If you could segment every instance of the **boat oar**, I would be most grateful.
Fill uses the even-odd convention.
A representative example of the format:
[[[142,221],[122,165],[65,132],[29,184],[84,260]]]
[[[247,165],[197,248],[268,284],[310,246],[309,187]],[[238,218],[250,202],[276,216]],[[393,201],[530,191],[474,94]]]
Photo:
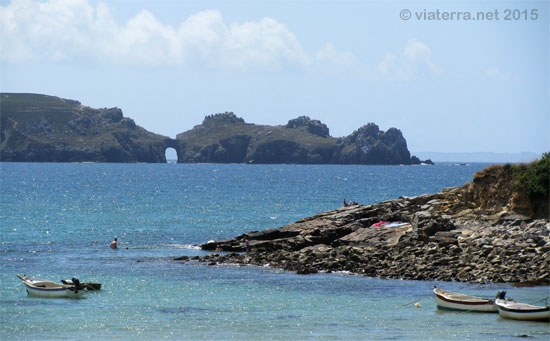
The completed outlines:
[[[544,301],[546,306],[548,306],[548,301],[550,297],[550,296],[548,296],[544,298],[534,302],[530,303],[532,305],[536,303],[542,302]]]

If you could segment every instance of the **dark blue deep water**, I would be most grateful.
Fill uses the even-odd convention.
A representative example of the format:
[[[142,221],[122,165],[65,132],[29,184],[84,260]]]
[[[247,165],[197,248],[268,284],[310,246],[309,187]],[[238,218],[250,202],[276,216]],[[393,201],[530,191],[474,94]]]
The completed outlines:
[[[548,295],[548,288],[515,288],[504,285],[481,285],[385,280],[337,274],[298,275],[261,267],[211,266],[196,262],[180,264],[171,259],[183,255],[193,256],[206,254],[194,246],[208,240],[229,238],[250,231],[278,227],[314,214],[340,207],[344,198],[366,204],[407,196],[431,193],[471,181],[473,174],[488,164],[417,166],[356,166],[173,164],[98,164],[0,163],[0,339],[226,339],[345,339],[514,339],[519,335],[527,335],[543,340],[550,338],[549,324],[503,320],[494,314],[443,313],[436,310],[431,291],[434,284],[448,289],[489,296],[504,288],[513,297],[531,302]],[[18,278],[17,273],[54,280],[76,277],[86,281],[103,283],[103,289],[80,300],[29,298]],[[123,250],[110,250],[107,246],[116,235]],[[419,299],[420,309],[407,303]]]

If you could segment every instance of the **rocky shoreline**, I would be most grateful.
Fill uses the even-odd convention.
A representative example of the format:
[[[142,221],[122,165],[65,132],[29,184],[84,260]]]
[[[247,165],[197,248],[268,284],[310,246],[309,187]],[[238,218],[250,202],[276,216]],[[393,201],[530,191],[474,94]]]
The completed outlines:
[[[449,188],[435,194],[428,194],[415,197],[406,197],[371,205],[356,205],[318,214],[279,228],[245,234],[228,240],[210,242],[201,246],[203,250],[218,251],[196,259],[211,264],[247,264],[284,269],[302,274],[343,271],[364,276],[395,279],[453,281],[483,283],[503,282],[524,285],[550,285],[550,221],[547,215],[535,217],[523,214],[530,201],[517,193],[499,197],[495,192],[506,190],[489,182],[494,180],[494,172],[488,171],[476,176],[473,182],[461,187]],[[178,261],[187,261],[185,256]],[[246,253],[246,243],[250,249]]]

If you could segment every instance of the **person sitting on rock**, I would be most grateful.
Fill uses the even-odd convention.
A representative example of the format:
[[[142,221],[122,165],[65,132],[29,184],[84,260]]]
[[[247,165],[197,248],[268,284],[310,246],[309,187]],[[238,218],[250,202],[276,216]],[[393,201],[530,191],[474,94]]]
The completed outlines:
[[[348,207],[356,205],[358,205],[358,203],[354,201],[352,201],[348,203],[347,204],[345,197],[344,200],[344,207]]]

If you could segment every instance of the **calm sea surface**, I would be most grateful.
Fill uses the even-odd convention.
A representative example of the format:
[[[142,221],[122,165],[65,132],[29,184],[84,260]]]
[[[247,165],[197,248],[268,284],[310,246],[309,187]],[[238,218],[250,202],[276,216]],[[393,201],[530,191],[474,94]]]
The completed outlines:
[[[475,314],[437,311],[431,290],[434,284],[446,289],[493,297],[500,290],[507,290],[509,296],[527,302],[534,302],[549,295],[549,287],[517,288],[505,285],[476,285],[456,283],[386,280],[338,274],[320,274],[303,276],[262,267],[212,266],[196,262],[180,264],[171,259],[184,255],[193,256],[207,254],[193,246],[211,239],[224,239],[255,230],[277,227],[320,212],[341,207],[344,198],[364,204],[437,191],[471,181],[472,175],[488,164],[417,166],[336,166],[181,164],[86,164],[0,163],[0,340],[95,339],[264,339],[299,340],[338,339],[471,340],[514,339],[525,334],[540,340],[550,340],[550,324],[504,320],[493,314]],[[83,281],[103,283],[103,289],[81,300],[30,298],[17,277],[18,273],[57,281],[76,277]],[[128,249],[112,250],[107,246],[114,236],[118,237],[119,245]],[[422,307],[416,309],[413,304],[418,299]]]

